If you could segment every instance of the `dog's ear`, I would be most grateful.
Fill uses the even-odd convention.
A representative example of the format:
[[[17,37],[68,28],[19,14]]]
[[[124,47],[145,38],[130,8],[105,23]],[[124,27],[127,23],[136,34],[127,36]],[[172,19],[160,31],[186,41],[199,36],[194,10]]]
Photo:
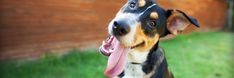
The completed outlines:
[[[182,32],[185,28],[191,24],[192,24],[197,27],[200,27],[197,20],[193,18],[188,16],[183,12],[179,10],[167,10],[167,28],[169,32],[170,33],[174,35],[178,35],[177,34]]]

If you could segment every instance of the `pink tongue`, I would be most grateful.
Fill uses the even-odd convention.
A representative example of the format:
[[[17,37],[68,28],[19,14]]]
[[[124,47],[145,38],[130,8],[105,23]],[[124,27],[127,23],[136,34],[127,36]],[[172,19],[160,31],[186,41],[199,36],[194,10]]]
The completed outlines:
[[[111,36],[110,39],[108,39],[105,43],[104,41],[101,47],[100,46],[100,51],[104,53],[102,54],[106,54],[110,55],[108,59],[108,63],[105,71],[105,75],[111,78],[112,78],[118,75],[123,71],[125,63],[126,63],[127,52],[129,49],[130,48],[125,47],[121,44],[120,43],[114,36]]]

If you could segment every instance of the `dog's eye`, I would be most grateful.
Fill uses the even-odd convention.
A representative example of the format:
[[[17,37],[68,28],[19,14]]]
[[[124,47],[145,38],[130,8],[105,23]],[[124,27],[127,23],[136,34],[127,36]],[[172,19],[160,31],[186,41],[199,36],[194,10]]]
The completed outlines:
[[[133,9],[134,7],[135,9],[136,3],[134,2],[130,2],[129,5],[129,7]]]
[[[153,27],[157,26],[156,25],[156,22],[154,21],[149,21],[148,24],[149,25]]]

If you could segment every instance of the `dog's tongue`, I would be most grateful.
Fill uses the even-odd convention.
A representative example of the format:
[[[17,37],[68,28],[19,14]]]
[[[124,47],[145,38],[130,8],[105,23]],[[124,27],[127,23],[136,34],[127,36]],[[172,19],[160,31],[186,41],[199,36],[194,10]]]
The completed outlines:
[[[111,78],[113,78],[113,77],[118,75],[123,71],[125,63],[126,63],[127,51],[128,53],[129,48],[125,47],[121,44],[120,43],[114,36],[110,36],[106,41],[103,41],[103,43],[101,47],[100,46],[100,51],[105,55],[109,56],[108,61],[108,63],[105,71],[105,75]]]

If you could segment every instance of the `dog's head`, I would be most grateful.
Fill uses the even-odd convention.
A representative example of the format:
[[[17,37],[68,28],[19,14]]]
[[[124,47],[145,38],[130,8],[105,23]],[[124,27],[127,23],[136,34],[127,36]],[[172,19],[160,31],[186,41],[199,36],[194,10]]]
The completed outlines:
[[[109,23],[108,30],[109,30],[109,34],[115,36],[124,46],[143,51],[151,49],[154,45],[160,38],[165,36],[169,34],[173,34],[176,35],[180,32],[184,30],[185,28],[191,24],[195,25],[195,26],[199,27],[199,25],[196,19],[186,15],[185,13],[179,10],[165,10],[160,7],[154,0],[128,0],[127,2],[120,10],[116,15],[116,17]]]
[[[111,36],[105,41],[103,43],[100,48],[100,52],[104,54],[105,55],[109,56],[107,67],[105,71],[105,75],[109,77],[113,77],[118,75],[123,71],[126,61],[127,55],[130,49],[138,50],[140,52],[149,52],[149,51],[159,40],[161,38],[169,34],[172,34],[177,35],[179,31],[180,32],[184,30],[185,28],[191,24],[195,25],[195,26],[199,27],[198,23],[197,22],[194,18],[188,16],[183,12],[179,10],[165,10],[160,7],[154,0],[128,0],[127,2],[120,10],[116,15],[116,17],[110,22],[108,27],[109,33]]]

